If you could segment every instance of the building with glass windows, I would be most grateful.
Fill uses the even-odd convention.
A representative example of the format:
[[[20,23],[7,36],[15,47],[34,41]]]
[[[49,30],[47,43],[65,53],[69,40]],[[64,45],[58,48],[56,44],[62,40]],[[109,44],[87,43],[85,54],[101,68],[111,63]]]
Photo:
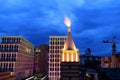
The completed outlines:
[[[60,67],[61,68],[60,64],[61,62],[61,50],[63,49],[65,40],[66,40],[66,36],[50,36],[49,41],[49,65],[48,74],[49,80],[60,80],[61,76],[60,72],[61,73]]]
[[[33,75],[33,71],[34,59],[34,45],[22,37],[20,36],[3,36],[2,39],[2,41],[0,45],[0,72],[11,72],[11,75],[16,77],[17,80],[21,80],[23,78],[28,77],[32,75]]]

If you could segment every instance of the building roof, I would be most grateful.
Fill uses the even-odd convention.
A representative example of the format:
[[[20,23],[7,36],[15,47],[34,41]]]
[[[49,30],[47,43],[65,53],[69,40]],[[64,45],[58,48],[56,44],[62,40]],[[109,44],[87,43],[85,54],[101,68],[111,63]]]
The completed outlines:
[[[23,40],[27,43],[28,43],[32,46],[34,47],[34,44],[33,44],[29,41],[23,37],[21,36],[2,36],[2,38],[19,38]]]

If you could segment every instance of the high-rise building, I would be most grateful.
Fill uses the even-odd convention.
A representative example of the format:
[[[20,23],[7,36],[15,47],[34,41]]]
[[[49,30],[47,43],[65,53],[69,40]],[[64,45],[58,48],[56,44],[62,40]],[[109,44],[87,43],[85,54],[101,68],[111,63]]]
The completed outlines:
[[[36,72],[34,73],[39,73],[47,75],[48,73],[48,57],[49,49],[49,45],[47,44],[41,44],[43,45],[39,45],[39,46],[35,48],[35,66],[34,64],[35,68],[34,71]]]
[[[61,59],[61,50],[63,49],[65,40],[66,40],[66,36],[50,36],[49,41],[49,67],[48,74],[49,80],[60,80],[61,76],[60,73],[62,72],[60,71],[61,65],[60,67]]]
[[[22,37],[20,36],[3,36],[2,39],[2,41],[0,45],[0,72],[11,72],[11,75],[16,77],[17,80],[20,80],[26,77],[32,76],[33,74],[34,57],[34,45]]]
[[[62,49],[61,62],[61,80],[80,80],[80,65],[79,61],[80,63],[79,56],[79,52],[75,45],[71,35],[70,24],[70,22],[68,18],[67,19],[66,17],[65,22],[68,27],[68,35],[66,40],[64,44],[64,48]]]

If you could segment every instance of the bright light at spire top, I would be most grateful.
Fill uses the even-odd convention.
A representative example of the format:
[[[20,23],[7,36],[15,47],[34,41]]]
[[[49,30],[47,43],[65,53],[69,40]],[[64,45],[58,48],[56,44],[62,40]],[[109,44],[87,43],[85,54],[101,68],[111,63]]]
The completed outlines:
[[[70,27],[71,23],[70,19],[66,16],[65,15],[65,19],[64,22],[67,27]]]

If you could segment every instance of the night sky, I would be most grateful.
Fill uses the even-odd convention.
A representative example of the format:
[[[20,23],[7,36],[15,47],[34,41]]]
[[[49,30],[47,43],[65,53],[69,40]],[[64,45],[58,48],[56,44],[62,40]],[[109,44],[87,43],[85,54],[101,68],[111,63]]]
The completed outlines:
[[[67,34],[67,28],[64,23],[64,16],[67,15],[70,19],[72,23],[71,28],[73,38],[77,47],[80,51],[81,54],[84,54],[86,48],[91,48],[92,54],[102,56],[111,55],[111,44],[104,44],[103,45],[102,40],[106,39],[108,40],[112,40],[112,36],[116,36],[116,37],[115,41],[120,42],[120,0],[0,0],[0,39],[2,35],[3,36],[22,36],[30,41],[36,46],[40,45],[41,44],[48,44],[49,42],[49,36],[66,36]],[[117,52],[120,52],[120,44],[117,44]]]

